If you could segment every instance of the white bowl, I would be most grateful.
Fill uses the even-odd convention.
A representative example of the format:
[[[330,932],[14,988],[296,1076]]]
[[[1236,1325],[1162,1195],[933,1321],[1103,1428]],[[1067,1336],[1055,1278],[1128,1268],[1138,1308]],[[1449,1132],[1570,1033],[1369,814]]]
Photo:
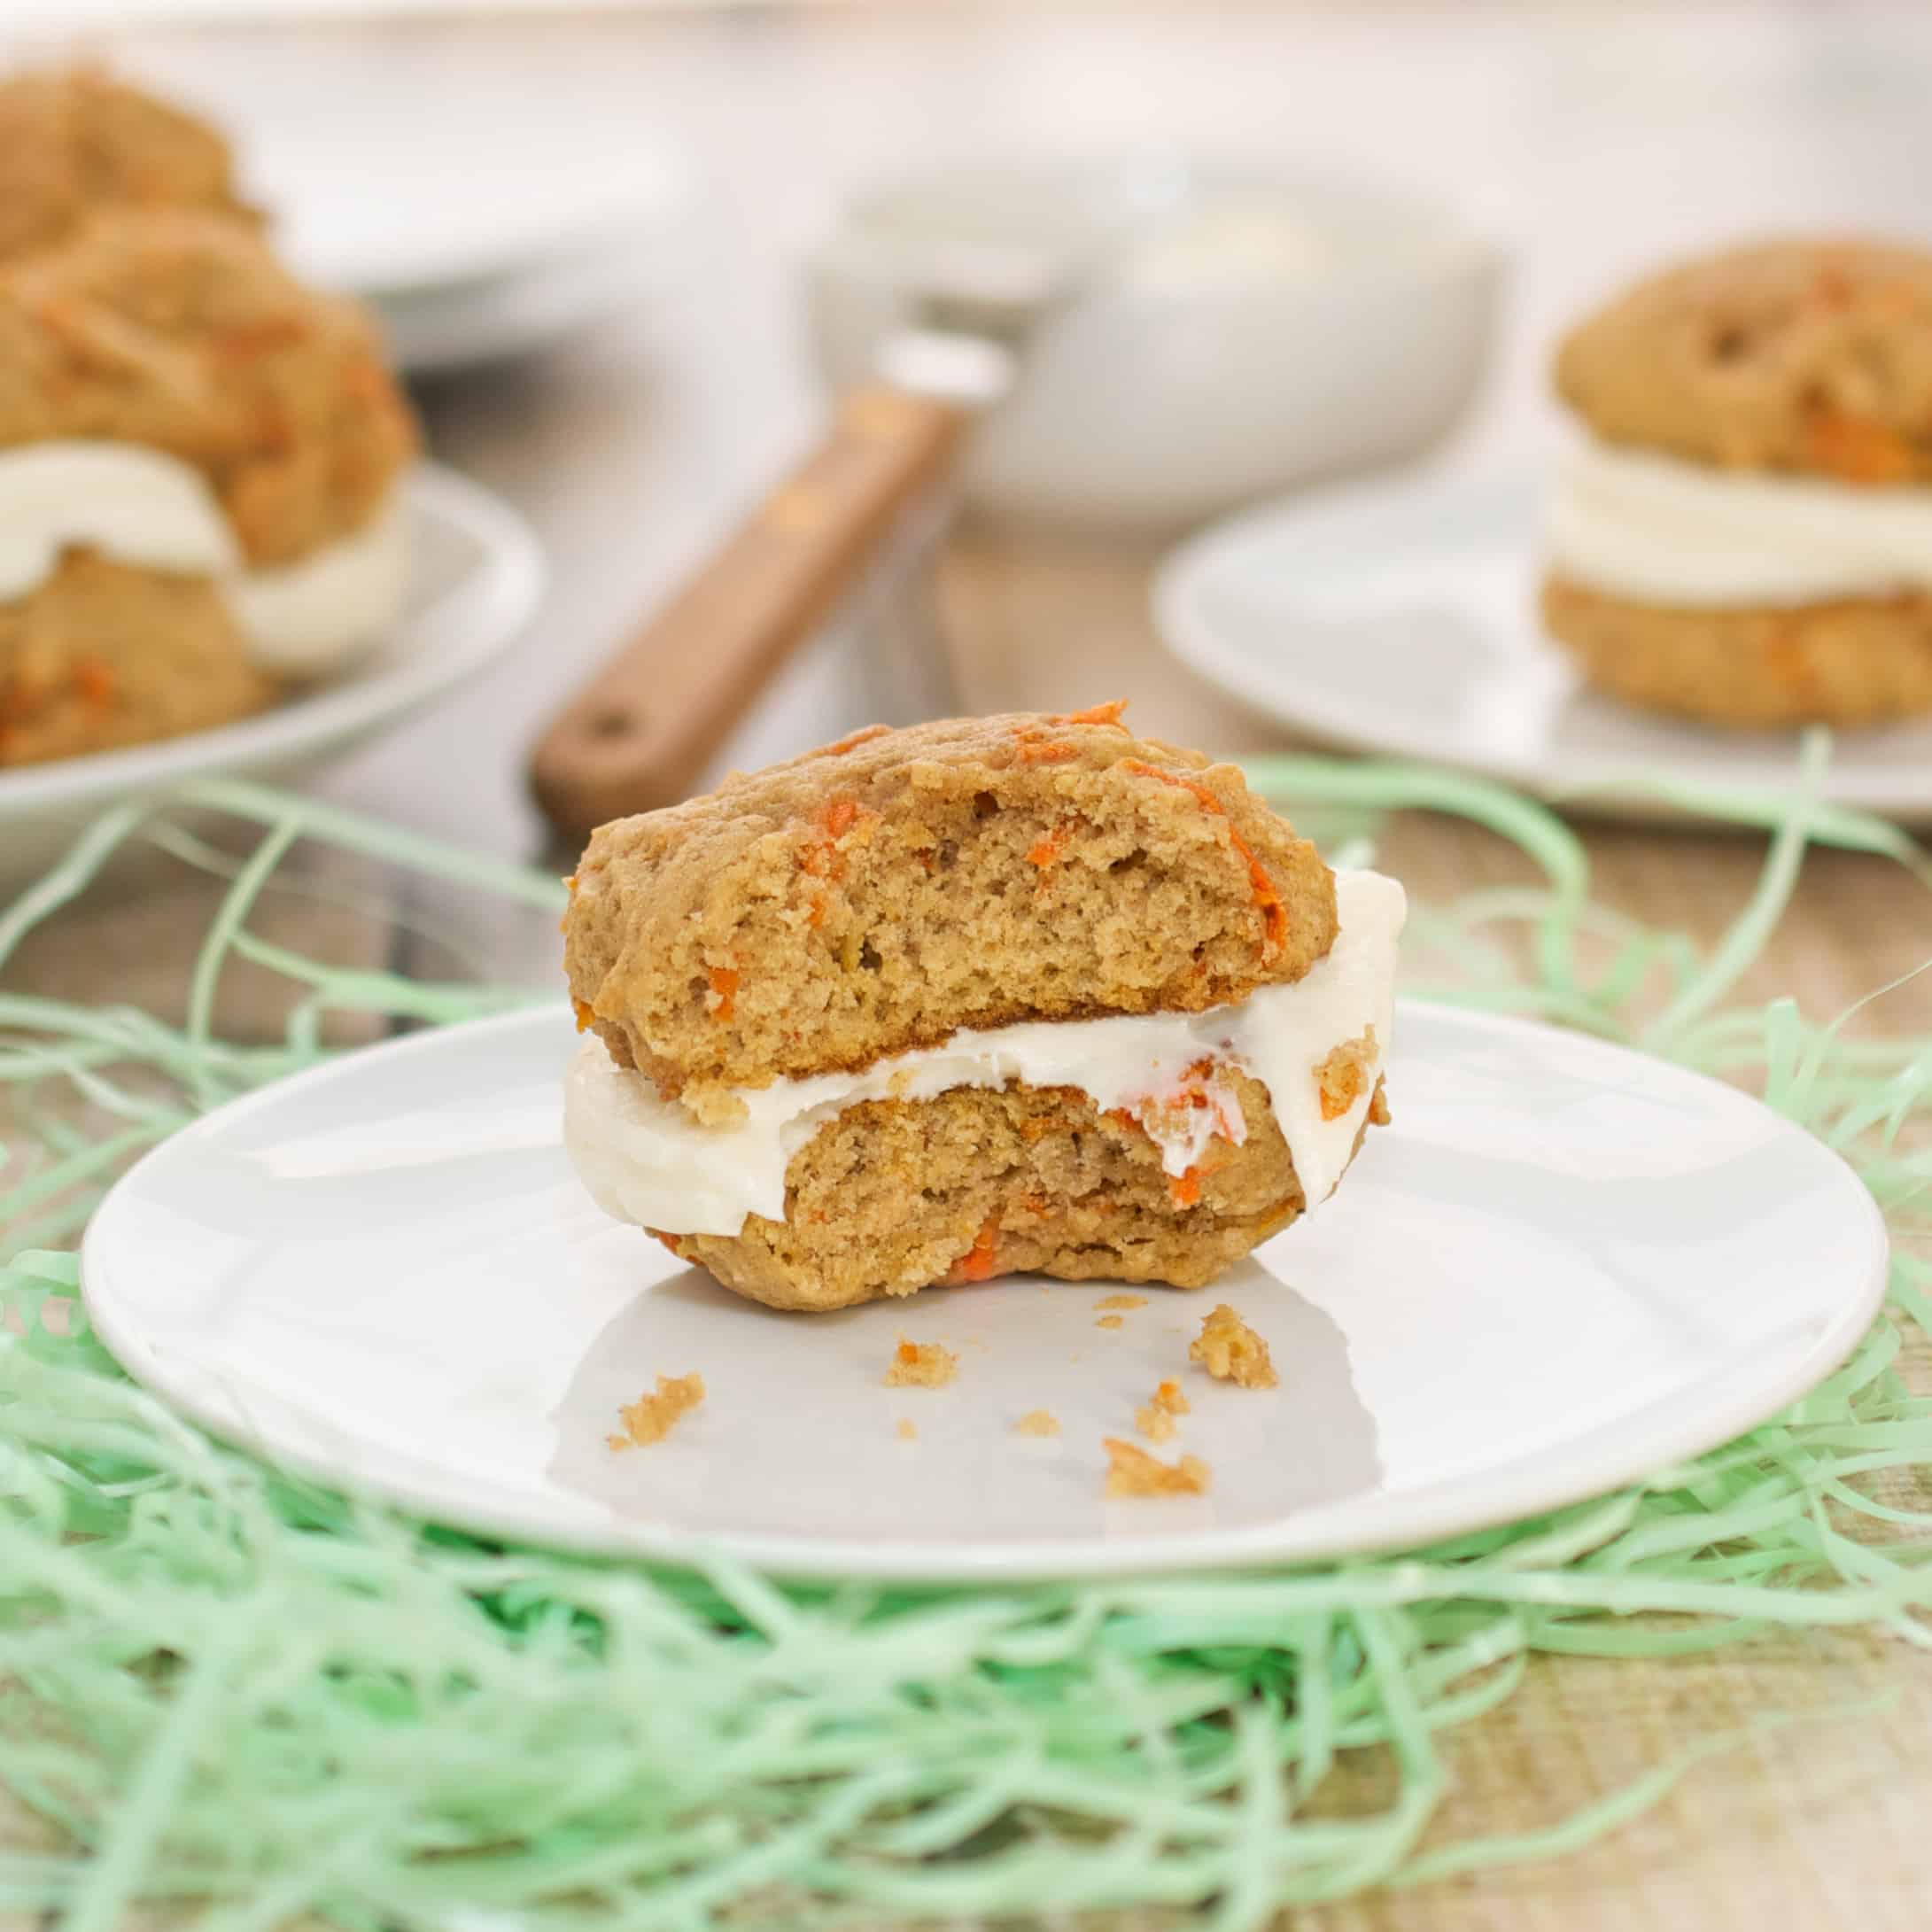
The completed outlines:
[[[379,647],[343,672],[256,716],[211,729],[97,754],[0,770],[0,894],[18,887],[48,865],[99,812],[126,798],[157,793],[196,780],[241,775],[289,780],[403,719],[475,674],[514,642],[534,612],[546,578],[541,551],[532,532],[515,511],[477,484],[434,465],[420,465],[405,484],[413,527],[410,582],[402,617]]]
[[[867,378],[882,340],[906,319],[906,294],[938,242],[1059,255],[1086,263],[1074,293],[1032,331],[1015,391],[979,429],[962,479],[975,502],[1005,512],[1058,520],[1170,526],[1200,520],[1261,493],[1419,452],[1449,427],[1477,387],[1492,338],[1501,252],[1472,221],[1426,196],[1405,189],[1261,165],[1152,159],[961,167],[924,174],[857,198],[807,265],[809,306],[822,364],[835,387]]]

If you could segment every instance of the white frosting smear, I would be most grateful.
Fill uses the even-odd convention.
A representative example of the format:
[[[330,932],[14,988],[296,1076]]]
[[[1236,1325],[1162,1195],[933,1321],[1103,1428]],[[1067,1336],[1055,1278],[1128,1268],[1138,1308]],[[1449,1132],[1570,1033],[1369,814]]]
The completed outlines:
[[[786,1169],[793,1155],[843,1108],[873,1098],[922,1099],[958,1087],[1070,1086],[1083,1090],[1101,1110],[1128,1109],[1161,1144],[1165,1171],[1177,1176],[1197,1163],[1217,1130],[1238,1144],[1245,1130],[1231,1083],[1217,1071],[1190,1082],[1188,1072],[1204,1059],[1246,1072],[1265,1086],[1311,1208],[1329,1197],[1348,1163],[1391,1039],[1396,943],[1407,910],[1401,885],[1370,871],[1336,873],[1339,930],[1331,952],[1297,982],[1260,988],[1245,1001],[1195,1013],[1126,1015],[959,1030],[940,1044],[882,1059],[858,1073],[835,1073],[741,1090],[745,1118],[726,1127],[701,1124],[640,1074],[617,1067],[599,1040],[586,1040],[565,1078],[564,1145],[596,1203],[615,1218],[671,1234],[737,1235],[749,1214],[784,1220]],[[1334,1050],[1373,1030],[1354,1099],[1333,1119],[1323,1119],[1319,1070]]]
[[[1562,575],[1602,593],[1656,605],[1697,608],[1801,604],[1835,598],[1932,588],[1932,488],[1863,486],[1805,477],[1740,473],[1589,440],[1571,450],[1561,469],[1547,528],[1548,551]]]
[[[283,676],[311,676],[330,669],[376,640],[401,609],[407,569],[407,511],[398,493],[367,527],[286,567],[250,570],[217,498],[200,470],[156,449],[108,441],[63,440],[0,449],[0,602],[27,597],[54,572],[65,550],[82,547],[131,565],[217,580],[262,668]]]

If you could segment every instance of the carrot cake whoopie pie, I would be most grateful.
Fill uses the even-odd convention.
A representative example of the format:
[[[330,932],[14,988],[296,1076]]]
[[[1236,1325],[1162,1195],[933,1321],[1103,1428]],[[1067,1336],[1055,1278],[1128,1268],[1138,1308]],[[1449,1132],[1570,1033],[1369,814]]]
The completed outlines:
[[[88,216],[52,245],[0,263],[0,766],[112,749],[218,725],[264,709],[290,684],[328,671],[377,639],[401,605],[407,570],[407,513],[398,483],[416,446],[413,418],[382,361],[372,324],[354,305],[306,288],[280,266],[254,227],[218,211],[117,208]]]
[[[566,1082],[565,1144],[594,1199],[745,1296],[783,1308],[826,1309],[1013,1271],[1199,1286],[1331,1192],[1383,1105],[1402,888],[1371,872],[1334,873],[1231,766],[1131,735],[1108,704],[1068,717],[1016,715],[865,732],[676,807],[608,824],[593,834],[571,885],[565,962],[585,1042]]]
[[[1550,520],[1543,618],[1592,684],[1629,702],[1725,726],[1862,725],[1932,710],[1932,253],[1875,242],[1792,240],[1751,246],[1674,268],[1640,285],[1578,327],[1559,347],[1555,384],[1587,432],[1565,467]]]
[[[92,67],[20,72],[0,80],[0,261],[53,245],[91,213],[109,209],[201,208],[250,221],[255,216],[236,194],[229,147],[217,130],[179,108]]]

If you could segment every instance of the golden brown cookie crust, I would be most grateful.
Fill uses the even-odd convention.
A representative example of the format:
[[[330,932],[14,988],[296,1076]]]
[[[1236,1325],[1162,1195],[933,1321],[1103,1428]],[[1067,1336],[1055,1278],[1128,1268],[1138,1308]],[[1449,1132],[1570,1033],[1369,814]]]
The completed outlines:
[[[958,1089],[918,1102],[875,1101],[846,1109],[823,1126],[788,1163],[785,1222],[750,1216],[738,1236],[659,1236],[665,1245],[743,1295],[777,1307],[820,1311],[912,1292],[934,1283],[969,1284],[1011,1272],[1200,1287],[1300,1214],[1305,1201],[1265,1088],[1240,1073],[1234,1074],[1247,1137],[1238,1146],[1218,1137],[1187,1177],[1167,1175],[1156,1144],[1125,1115],[1101,1113],[1089,1094],[1070,1088]]]
[[[1932,480],[1932,253],[1874,240],[1795,238],[1763,243],[1674,267],[1641,283],[1577,326],[1560,345],[1554,367],[1556,390],[1599,437],[1725,468],[1804,472],[1868,485]]]
[[[1734,729],[1766,729],[1822,723],[1850,729],[1932,712],[1932,599],[1920,594],[1843,601],[1794,608],[1714,610],[1661,608],[1625,601],[1552,574],[1544,584],[1540,603],[1545,627],[1577,660],[1589,684],[1631,704]]]
[[[252,564],[291,563],[369,524],[417,446],[414,419],[383,363],[374,325],[354,304],[310,290],[289,275],[252,229],[220,214],[168,211],[95,215],[59,245],[0,268],[0,447],[64,438],[102,439],[153,446],[205,472]]]
[[[0,261],[54,245],[91,213],[108,208],[198,207],[253,220],[235,195],[229,150],[218,131],[182,111],[96,70],[84,68],[19,74],[0,81]]]
[[[566,928],[566,966],[582,1022],[595,1027],[620,1064],[638,1067],[704,1119],[733,1117],[732,1089],[846,1067],[941,1040],[958,1028],[1116,1013],[1194,1011],[1241,999],[1261,984],[1296,980],[1331,948],[1336,930],[1333,879],[1312,847],[1247,788],[1238,769],[1127,733],[1110,707],[1071,717],[1013,715],[866,732],[674,808],[600,827],[578,865]]]
[[[251,663],[248,645],[215,586],[206,578],[171,575],[81,552],[69,552],[51,576],[27,598],[0,606],[0,766],[27,764],[120,748],[228,723],[265,709],[276,696],[276,686]]]

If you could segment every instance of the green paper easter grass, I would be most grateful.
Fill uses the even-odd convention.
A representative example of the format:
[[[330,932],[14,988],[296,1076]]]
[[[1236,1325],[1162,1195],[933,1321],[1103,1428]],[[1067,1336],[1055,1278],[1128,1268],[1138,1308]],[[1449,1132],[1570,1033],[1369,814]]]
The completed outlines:
[[[1285,1905],[1559,1853],[1617,1826],[1734,1737],[1701,1738],[1614,1796],[1541,1833],[1421,1845],[1447,1784],[1438,1734],[1509,1700],[1532,1654],[1664,1657],[1789,1627],[1877,1624],[1917,1644],[1932,1641],[1932,1518],[1897,1501],[1932,1464],[1932,1403],[1900,1376],[1901,1343],[1932,1326],[1932,1266],[1913,1245],[1926,1230],[1932,1040],[1857,1038],[1790,1005],[1726,1011],[1723,1003],[1774,925],[1810,842],[1885,855],[1913,897],[1932,880],[1923,855],[1891,826],[1799,796],[1701,801],[1772,835],[1757,890],[1709,953],[1593,904],[1583,849],[1557,819],[1506,791],[1434,771],[1297,758],[1255,761],[1254,781],[1338,838],[1402,805],[1454,813],[1490,826],[1536,861],[1545,882],[1415,910],[1412,965],[1441,974],[1431,994],[1576,1024],[1743,1082],[1848,1155],[1888,1213],[1896,1241],[1889,1305],[1845,1367],[1781,1416],[1728,1446],[1613,1496],[1407,1556],[1230,1576],[964,1590],[781,1586],[725,1564],[697,1574],[498,1547],[291,1479],[207,1439],[124,1377],[79,1320],[67,1238],[126,1160],[202,1108],[323,1057],[329,1018],[345,1011],[436,1024],[551,995],[330,967],[262,943],[247,920],[290,845],[314,839],[541,909],[562,903],[555,881],[246,784],[196,785],[150,809],[111,813],[0,920],[0,958],[84,888],[117,844],[145,839],[229,877],[179,1028],[141,1013],[0,995],[0,1073],[23,1158],[0,1175],[0,1219],[19,1250],[0,1275],[12,1334],[0,1333],[0,1784],[65,1833],[72,1851],[0,1851],[0,1912],[59,1910],[66,1932],[109,1932],[132,1902],[193,1898],[221,1932],[268,1928],[308,1910],[355,1928],[803,1928],[1074,1914],[1111,1905],[1207,1907],[1201,1923],[1238,1932]],[[219,974],[235,958],[282,974],[298,992],[281,1040],[224,1041],[213,1025]],[[1394,1766],[1386,1803],[1340,1815],[1318,1802],[1343,1754],[1371,1751]],[[174,820],[211,807],[259,828],[253,854],[236,864]]]

